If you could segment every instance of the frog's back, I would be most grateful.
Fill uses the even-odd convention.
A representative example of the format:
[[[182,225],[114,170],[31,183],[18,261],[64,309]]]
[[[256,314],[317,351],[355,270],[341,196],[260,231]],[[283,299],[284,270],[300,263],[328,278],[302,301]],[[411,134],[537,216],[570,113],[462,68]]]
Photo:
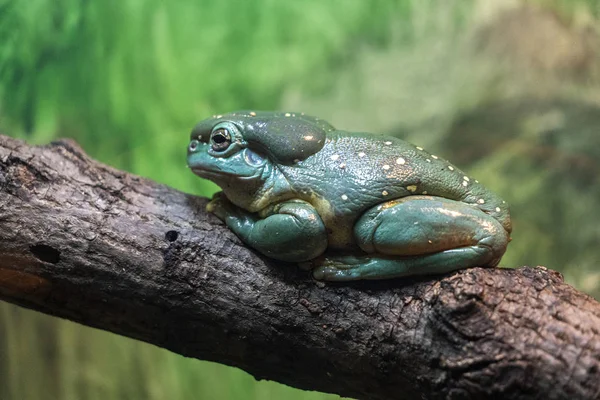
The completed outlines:
[[[328,133],[325,145],[318,153],[307,159],[298,166],[306,175],[315,174],[314,179],[309,179],[317,188],[315,192],[330,202],[336,215],[356,215],[373,206],[391,200],[413,195],[428,195],[442,197],[470,204],[495,218],[510,232],[511,228],[508,206],[504,201],[477,181],[447,161],[405,141],[389,136],[334,131]],[[327,177],[320,182],[319,175]]]

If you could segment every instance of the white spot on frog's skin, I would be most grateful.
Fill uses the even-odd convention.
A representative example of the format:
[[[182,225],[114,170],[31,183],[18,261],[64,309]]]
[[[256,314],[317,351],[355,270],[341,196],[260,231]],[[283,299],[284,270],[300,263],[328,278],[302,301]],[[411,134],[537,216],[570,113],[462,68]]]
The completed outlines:
[[[469,177],[465,176],[463,176],[463,180],[468,181],[466,182],[470,181]]]
[[[342,169],[346,168],[346,164],[344,163],[343,163],[339,165],[339,168]]]
[[[382,167],[385,171],[386,170],[390,169],[390,166],[386,164],[387,165],[383,165]]]
[[[216,118],[222,118],[222,115],[216,115]]]
[[[304,140],[307,140],[308,141],[313,139],[313,136],[311,135],[306,135],[308,136],[304,136]]]
[[[428,243],[430,244],[434,243],[430,240],[428,240]]]
[[[359,152],[358,155],[360,158],[364,157],[366,154],[363,152]]]
[[[294,159],[293,162],[296,163],[300,162],[300,160],[298,159]]]
[[[400,157],[396,159],[396,164],[402,165],[406,163],[406,160],[404,158]]]
[[[477,203],[482,204],[483,204],[485,203],[484,199],[479,199],[478,198]]]
[[[333,162],[334,161],[338,160],[340,156],[337,154],[332,155],[330,158]]]
[[[256,116],[256,113],[252,111],[252,112],[249,113],[249,115],[253,117]]]
[[[503,199],[502,204],[506,204],[506,203]]]
[[[461,213],[455,210],[451,210],[445,209],[447,210],[441,209],[440,208],[439,212],[450,217],[455,218],[461,218]]]
[[[430,159],[426,159],[427,162],[431,162],[431,160]]]
[[[468,186],[468,182],[467,181],[463,181],[462,184],[464,187]]]
[[[438,159],[439,158],[435,155],[430,156],[434,159]]]
[[[479,181],[477,180],[475,180],[475,183],[479,183]]]
[[[425,150],[421,147],[418,146],[415,148],[421,151]]]
[[[285,115],[284,113],[285,117],[289,117],[292,115],[289,113],[285,113]]]
[[[496,207],[495,210],[496,212],[500,212],[501,211],[500,207]]]
[[[383,143],[386,145],[390,145],[393,143],[391,141],[387,141]]]
[[[341,195],[342,200],[348,200],[348,196],[346,194],[342,194],[344,195]]]
[[[454,169],[454,167],[450,166],[448,166],[448,169],[451,171],[455,170]]]
[[[383,190],[382,193],[383,196],[386,196],[390,194],[385,190]]]
[[[429,193],[427,191],[423,191],[422,194],[425,195]]]
[[[410,185],[406,187],[407,190],[411,192],[415,192],[417,190],[417,186],[415,185]]]

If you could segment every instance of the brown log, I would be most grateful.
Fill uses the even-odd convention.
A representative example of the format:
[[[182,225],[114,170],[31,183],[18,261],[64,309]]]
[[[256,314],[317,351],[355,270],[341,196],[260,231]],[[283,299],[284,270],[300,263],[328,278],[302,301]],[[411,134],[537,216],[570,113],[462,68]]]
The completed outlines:
[[[564,283],[561,275],[545,268],[493,269],[474,268],[436,277],[344,284],[318,283],[296,266],[268,260],[249,249],[217,219],[204,211],[206,200],[106,166],[91,159],[72,141],[61,141],[37,148],[7,137],[0,137],[0,299],[39,311],[155,344],[180,354],[242,368],[260,379],[270,379],[296,387],[363,399],[480,398],[526,399],[600,399],[600,303]]]

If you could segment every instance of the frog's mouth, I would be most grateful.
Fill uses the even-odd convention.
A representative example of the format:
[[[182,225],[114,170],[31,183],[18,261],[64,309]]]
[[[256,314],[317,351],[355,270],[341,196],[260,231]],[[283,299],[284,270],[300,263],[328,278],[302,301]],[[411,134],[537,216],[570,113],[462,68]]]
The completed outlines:
[[[260,172],[249,175],[239,175],[241,174],[218,169],[208,169],[200,167],[195,167],[189,166],[193,173],[199,176],[210,180],[221,179],[225,178],[241,180],[250,180],[258,178],[260,176]]]

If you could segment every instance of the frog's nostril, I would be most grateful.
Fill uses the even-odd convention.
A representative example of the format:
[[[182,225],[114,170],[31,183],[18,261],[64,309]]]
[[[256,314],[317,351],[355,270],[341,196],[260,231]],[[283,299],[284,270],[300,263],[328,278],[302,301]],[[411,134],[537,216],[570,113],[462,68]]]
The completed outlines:
[[[199,144],[197,140],[192,140],[189,145],[189,150],[192,151],[192,152],[197,150]]]

